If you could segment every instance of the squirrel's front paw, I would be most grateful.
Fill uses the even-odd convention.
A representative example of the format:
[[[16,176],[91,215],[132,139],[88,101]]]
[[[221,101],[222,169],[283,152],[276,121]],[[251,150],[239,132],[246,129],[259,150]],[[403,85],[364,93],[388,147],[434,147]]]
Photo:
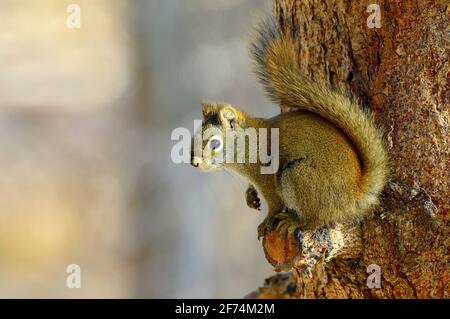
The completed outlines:
[[[257,191],[253,186],[249,186],[246,191],[246,195],[245,193],[246,198],[246,202],[249,207],[257,210],[261,210],[261,202]]]

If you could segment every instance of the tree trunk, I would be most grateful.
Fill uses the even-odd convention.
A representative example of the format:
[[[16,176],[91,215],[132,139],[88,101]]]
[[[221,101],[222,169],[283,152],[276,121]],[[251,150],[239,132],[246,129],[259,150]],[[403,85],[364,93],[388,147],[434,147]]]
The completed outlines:
[[[306,234],[306,242],[299,249],[291,238],[286,242],[272,233],[265,238],[263,243],[267,258],[275,267],[292,269],[291,275],[279,275],[267,279],[265,286],[252,293],[249,297],[271,298],[449,298],[449,240],[448,236],[449,186],[449,99],[449,19],[450,7],[445,0],[410,1],[406,0],[392,1],[379,0],[380,26],[376,24],[377,7],[370,1],[332,0],[274,0],[274,16],[279,21],[291,21],[300,31],[298,40],[300,44],[299,59],[304,75],[350,90],[372,109],[378,122],[384,127],[390,157],[392,176],[383,196],[381,206],[367,217],[361,226],[338,225],[326,231],[327,239],[333,243],[323,250],[316,234]],[[376,278],[380,273],[381,287],[377,286]]]

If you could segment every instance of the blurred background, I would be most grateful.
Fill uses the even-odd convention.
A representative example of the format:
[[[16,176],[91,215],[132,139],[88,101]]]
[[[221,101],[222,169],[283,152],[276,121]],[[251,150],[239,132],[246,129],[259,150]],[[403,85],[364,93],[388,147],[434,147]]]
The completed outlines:
[[[275,114],[277,109],[269,105],[252,75],[247,50],[249,33],[258,16],[271,10],[270,0],[189,0],[0,0],[0,160],[2,171],[0,178],[0,297],[122,298],[240,298],[260,286],[272,271],[257,240],[256,228],[265,215],[246,207],[244,197],[246,182],[225,173],[204,174],[185,164],[173,164],[170,155],[172,146],[171,131],[183,126],[193,131],[193,119],[201,119],[200,103],[203,99],[226,101],[256,115],[265,116]],[[81,289],[68,289],[66,267],[74,263],[81,267]]]

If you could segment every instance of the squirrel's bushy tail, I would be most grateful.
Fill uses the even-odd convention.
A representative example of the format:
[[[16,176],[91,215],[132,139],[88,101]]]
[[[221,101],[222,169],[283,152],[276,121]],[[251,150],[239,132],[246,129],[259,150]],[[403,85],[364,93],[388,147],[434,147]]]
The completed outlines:
[[[361,158],[363,170],[362,190],[365,198],[357,204],[362,208],[367,208],[378,201],[378,196],[387,181],[388,171],[387,155],[382,140],[382,132],[376,125],[371,114],[363,110],[361,106],[343,94],[333,90],[327,85],[315,82],[301,75],[299,65],[299,47],[295,37],[296,30],[288,26],[285,31],[271,18],[263,21],[257,29],[251,47],[251,54],[255,62],[257,76],[264,86],[267,94],[273,101],[283,106],[307,110],[319,115],[333,123],[343,131],[354,144]]]

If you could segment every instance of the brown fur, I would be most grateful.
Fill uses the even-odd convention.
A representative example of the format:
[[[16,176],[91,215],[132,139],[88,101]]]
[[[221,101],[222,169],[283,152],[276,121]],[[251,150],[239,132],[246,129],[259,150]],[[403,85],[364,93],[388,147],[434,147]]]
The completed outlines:
[[[299,69],[298,56],[299,48],[296,39],[296,29],[288,25],[283,29],[270,19],[263,22],[257,30],[252,46],[252,54],[256,68],[256,73],[264,86],[269,97],[279,104],[292,109],[301,109],[311,111],[332,123],[341,130],[354,146],[357,156],[360,160],[360,169],[355,169],[356,164],[354,160],[341,167],[329,167],[335,172],[335,176],[339,176],[342,171],[360,171],[360,176],[355,180],[354,189],[343,188],[342,192],[327,185],[328,191],[325,200],[329,206],[333,207],[333,203],[337,204],[337,197],[349,198],[344,206],[340,204],[332,209],[335,213],[327,213],[336,216],[338,220],[357,217],[365,214],[369,208],[378,203],[378,197],[386,182],[388,175],[388,158],[382,140],[382,132],[376,125],[371,114],[363,110],[359,104],[349,98],[345,94],[330,89],[327,85],[314,82],[301,75]],[[321,150],[317,148],[318,158],[323,158],[324,154],[320,154]],[[320,193],[320,187],[313,186]],[[341,148],[341,152],[347,152],[345,148]],[[342,154],[336,153],[337,158]],[[317,221],[325,218],[318,217]]]
[[[226,104],[208,104],[203,107],[209,118],[216,116],[215,127],[223,132],[233,124],[243,128],[252,127],[280,128],[280,170],[275,174],[263,176],[260,172],[260,163],[245,163],[221,164],[221,168],[231,169],[246,177],[266,200],[269,207],[269,216],[264,223],[268,223],[272,217],[286,209],[294,210],[300,218],[302,227],[313,228],[337,222],[360,220],[378,201],[378,197],[386,182],[388,174],[387,156],[382,141],[382,132],[375,124],[371,115],[343,94],[332,90],[325,85],[311,81],[300,74],[297,60],[299,51],[294,34],[284,32],[272,21],[266,21],[259,29],[252,46],[252,54],[256,64],[256,73],[264,86],[269,97],[280,105],[297,111],[281,114],[273,118],[267,119],[254,118]],[[206,163],[214,156],[214,152],[203,154],[202,164]],[[204,126],[212,126],[206,120]]]

